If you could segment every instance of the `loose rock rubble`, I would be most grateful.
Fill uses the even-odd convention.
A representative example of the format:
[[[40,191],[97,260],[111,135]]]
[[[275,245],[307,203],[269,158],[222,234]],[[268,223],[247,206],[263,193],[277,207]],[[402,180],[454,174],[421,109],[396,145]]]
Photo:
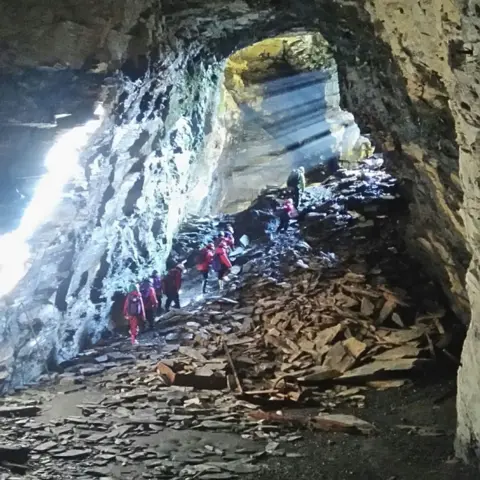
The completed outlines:
[[[25,471],[28,459],[28,478],[123,478],[126,474],[133,478],[205,478],[210,479],[235,478],[237,474],[253,473],[261,470],[257,460],[266,455],[287,455],[286,451],[272,447],[272,441],[288,444],[302,438],[272,427],[263,426],[263,422],[248,417],[245,413],[247,403],[239,401],[230,395],[227,388],[210,390],[212,384],[205,387],[167,386],[164,375],[153,367],[162,355],[154,352],[155,345],[143,345],[138,348],[135,365],[119,360],[117,365],[93,376],[86,377],[81,374],[83,364],[68,367],[69,372],[56,376],[56,386],[49,382],[44,388],[5,399],[4,410],[10,409],[11,418],[0,418],[1,433],[0,465],[13,472]],[[185,438],[174,436],[179,430],[200,431],[189,444],[178,445],[177,441]],[[203,359],[194,349],[176,347],[178,358],[185,362],[192,357]],[[121,352],[125,345],[120,343],[104,348],[100,353],[104,354]],[[231,440],[231,433],[242,433],[243,439]],[[264,440],[258,446],[246,440]],[[27,407],[34,407],[27,411],[31,417],[24,418]],[[63,382],[67,378],[73,382],[68,386]]]
[[[397,225],[401,214],[391,180],[381,171],[375,185],[365,186],[365,172],[341,173],[307,192],[307,207],[299,223],[308,241],[300,238],[294,226],[287,235],[268,240],[269,225],[276,221],[271,211],[254,209],[239,217],[264,218],[267,234],[261,242],[246,243],[232,255],[236,265],[228,290],[188,309],[170,312],[159,319],[157,332],[161,337],[133,348],[124,339],[97,347],[62,365],[62,372],[46,376],[37,388],[24,390],[3,399],[0,408],[0,470],[9,478],[61,479],[122,478],[192,478],[219,480],[261,471],[261,460],[268,456],[300,457],[291,447],[307,430],[376,435],[383,433],[374,425],[352,414],[338,413],[338,408],[364,407],[367,390],[398,387],[410,381],[412,374],[436,369],[440,359],[455,359],[449,349],[454,337],[448,311],[438,300],[437,290],[419,274],[408,274],[413,267],[401,249]],[[202,239],[186,235],[175,250],[188,256],[210,232],[214,221],[201,220],[188,227],[193,231],[201,224]],[[283,193],[266,192],[262,206],[273,204]],[[414,434],[436,435],[442,432],[407,425]],[[240,235],[248,232],[237,219],[231,219]],[[378,236],[363,235],[364,228],[378,229]],[[292,407],[308,408],[299,415]],[[398,205],[388,214],[388,202]]]

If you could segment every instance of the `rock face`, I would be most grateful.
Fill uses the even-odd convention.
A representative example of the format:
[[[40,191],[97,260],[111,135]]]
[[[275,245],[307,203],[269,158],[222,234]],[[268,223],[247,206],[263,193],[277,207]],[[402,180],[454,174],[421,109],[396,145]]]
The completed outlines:
[[[68,102],[60,103],[61,97],[53,95],[49,104],[33,88],[39,76],[50,93],[61,87],[61,81],[75,80],[88,58],[94,57],[107,62],[105,68],[121,66],[94,49],[99,45],[88,35],[94,35],[101,19],[100,12],[94,9],[83,21],[92,22],[91,29],[74,23],[75,16],[59,25],[43,25],[44,29],[58,30],[72,42],[69,49],[60,40],[48,51],[31,53],[40,65],[49,65],[51,56],[56,56],[55,67],[32,71],[10,67],[13,73],[4,82],[16,82],[19,76],[27,79],[20,101],[39,107],[3,119],[14,123],[19,136],[24,139],[31,137],[32,125],[48,127],[43,119],[49,111],[53,126],[47,130],[51,148],[66,130],[60,125],[54,129],[55,114],[73,113],[76,118],[68,118],[71,127],[76,127],[92,116],[94,104],[102,100],[106,111],[101,124],[91,136],[79,159],[80,169],[65,188],[65,196],[53,214],[30,240],[31,264],[26,275],[10,295],[2,299],[5,318],[1,325],[3,349],[10,354],[4,359],[15,381],[30,381],[45,368],[45,359],[66,359],[90,341],[97,339],[108,323],[112,297],[134,279],[148,275],[153,267],[163,269],[174,232],[190,205],[199,203],[206,192],[215,165],[209,157],[215,149],[211,148],[204,155],[203,146],[221,146],[222,134],[213,115],[223,65],[207,56],[194,60],[204,45],[173,36],[169,46],[158,13],[146,11],[147,4],[131,5],[127,3],[116,28],[129,32],[121,42],[115,29],[104,34],[117,36],[111,46],[122,59],[123,64],[121,74],[88,74],[90,92],[97,85],[95,95],[85,96],[80,85],[76,96],[66,92]],[[92,48],[88,53],[76,50],[75,44],[83,44],[87,39]],[[80,115],[76,113],[74,101],[84,104]],[[164,39],[156,42],[157,52],[152,52],[154,35]],[[41,169],[43,161],[41,155],[32,166]],[[74,69],[75,75],[65,76],[68,65]],[[18,142],[6,144],[12,152]],[[18,56],[21,61],[29,66],[28,59]],[[102,12],[107,17],[119,11]],[[131,32],[136,28],[140,32],[138,37]],[[18,187],[11,181],[10,188]]]
[[[0,18],[1,45],[1,142],[2,188],[5,231],[12,228],[29,197],[32,185],[21,178],[23,198],[15,194],[23,171],[42,174],[41,160],[60,131],[80,125],[91,116],[96,101],[102,100],[108,114],[81,155],[82,174],[65,189],[68,195],[30,242],[31,256],[26,277],[15,289],[6,313],[3,336],[18,362],[32,360],[24,365],[25,379],[32,378],[53,347],[66,356],[77,351],[83,338],[101,330],[107,321],[110,295],[136,274],[144,274],[151,263],[162,265],[175,229],[186,207],[187,192],[206,190],[191,184],[198,167],[208,179],[201,156],[205,133],[214,132],[207,142],[219,149],[222,139],[220,129],[212,129],[211,113],[224,59],[234,50],[273,35],[298,29],[319,31],[334,48],[344,108],[353,113],[360,127],[370,131],[376,144],[385,150],[392,169],[399,177],[411,202],[411,226],[408,239],[412,249],[442,286],[459,317],[472,320],[463,355],[458,398],[458,453],[464,457],[477,452],[480,437],[478,332],[480,313],[480,272],[478,212],[480,193],[478,155],[478,83],[479,7],[475,2],[434,0],[430,2],[377,0],[344,2],[321,0],[296,3],[285,1],[226,2],[218,0],[204,5],[192,1],[155,3],[151,0],[88,1],[79,6],[66,0],[13,2],[5,0]],[[20,168],[13,167],[21,156]],[[112,74],[120,68],[123,74]]]

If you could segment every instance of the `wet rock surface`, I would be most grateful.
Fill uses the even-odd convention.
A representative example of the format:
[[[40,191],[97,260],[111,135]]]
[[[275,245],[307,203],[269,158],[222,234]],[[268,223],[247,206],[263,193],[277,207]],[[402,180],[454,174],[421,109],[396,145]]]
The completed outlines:
[[[214,204],[214,212],[235,213],[244,209],[256,198],[265,185],[283,185],[291,170],[302,165],[308,170],[320,163],[336,163],[337,159],[351,159],[354,145],[359,140],[360,132],[351,114],[341,110],[338,74],[331,48],[321,35],[304,34],[282,36],[264,40],[231,55],[226,63],[220,108],[224,109],[223,120],[228,126],[229,140],[223,149],[218,168],[218,182],[214,187],[214,195],[219,198]]]
[[[397,194],[395,182],[381,170],[365,169],[361,171],[342,171],[306,191],[303,217],[284,235],[273,234],[277,219],[267,206],[279,202],[285,191],[267,191],[250,211],[233,218],[192,219],[173,245],[179,257],[185,258],[229,219],[242,234],[241,219],[261,213],[269,220],[250,231],[250,242],[236,252],[237,261],[226,290],[212,293],[184,308],[158,317],[155,332],[140,335],[140,345],[132,347],[125,336],[97,345],[62,365],[62,371],[46,375],[39,384],[4,397],[0,407],[0,467],[7,478],[63,479],[68,478],[226,478],[290,478],[294,470],[297,478],[351,478],[412,478],[413,472],[427,479],[476,478],[476,474],[450,460],[454,417],[451,391],[456,357],[453,317],[435,287],[418,271],[413,279],[405,276],[413,267],[403,248],[399,226],[405,213]],[[383,234],[368,237],[363,232],[368,217]],[[335,203],[327,199],[343,191],[344,198]],[[436,383],[437,374],[444,376],[443,383]],[[302,233],[311,235],[308,244]],[[322,213],[326,217],[307,216]]]

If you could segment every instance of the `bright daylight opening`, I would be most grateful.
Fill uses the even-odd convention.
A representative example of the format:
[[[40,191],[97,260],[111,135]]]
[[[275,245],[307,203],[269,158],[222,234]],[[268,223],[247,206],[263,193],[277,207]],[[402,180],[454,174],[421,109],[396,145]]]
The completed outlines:
[[[236,52],[229,57],[226,64],[220,114],[224,116],[231,140],[219,163],[224,170],[221,175],[223,185],[218,189],[224,194],[217,206],[219,212],[234,213],[246,208],[257,196],[264,187],[283,184],[291,170],[302,165],[308,170],[319,168],[329,169],[356,164],[372,152],[370,140],[361,134],[352,114],[341,109],[337,67],[328,42],[318,33],[295,33],[267,39]]]
[[[104,113],[103,107],[99,104],[94,113],[96,118],[83,125],[72,129],[59,137],[46,156],[45,165],[47,172],[39,181],[32,199],[25,211],[18,229],[0,236],[0,296],[9,293],[23,277],[28,270],[28,266],[32,253],[29,248],[28,241],[37,228],[48,219],[55,207],[61,201],[64,186],[73,177],[78,166],[78,160],[80,152],[84,148],[92,134],[98,129],[102,122]]]

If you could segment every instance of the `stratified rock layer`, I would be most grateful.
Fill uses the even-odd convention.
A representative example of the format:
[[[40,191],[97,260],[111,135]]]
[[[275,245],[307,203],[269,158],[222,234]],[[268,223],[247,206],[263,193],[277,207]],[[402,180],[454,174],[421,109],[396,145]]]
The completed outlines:
[[[43,155],[58,129],[37,133],[36,126],[55,127],[57,114],[72,113],[68,128],[82,123],[103,91],[109,116],[82,156],[86,182],[83,190],[71,188],[77,194],[63,203],[31,243],[36,255],[25,280],[14,293],[15,302],[8,312],[4,334],[19,360],[33,350],[45,358],[55,344],[69,356],[79,348],[81,332],[99,332],[106,322],[110,294],[136,273],[145,273],[145,258],[151,257],[161,264],[183,210],[185,195],[189,190],[205,132],[223,58],[239,47],[297,28],[320,31],[334,47],[344,108],[354,113],[361,128],[370,129],[378,145],[384,148],[411,201],[410,246],[442,285],[458,315],[468,322],[471,310],[472,322],[463,355],[458,398],[458,453],[466,455],[471,444],[475,453],[480,438],[478,333],[480,313],[480,273],[478,213],[480,178],[477,102],[479,95],[479,5],[473,1],[355,0],[347,3],[323,0],[292,3],[287,1],[223,2],[163,2],[161,6],[152,0],[88,1],[78,5],[62,0],[47,2],[3,0],[0,24],[2,40],[0,121],[2,128],[0,165],[10,173],[1,188],[14,192],[18,174],[9,167],[17,159],[20,146]],[[5,222],[12,226],[28,194],[24,200],[14,203],[11,194],[2,199]],[[26,336],[13,319],[18,319],[32,333]],[[113,78],[110,73],[121,66],[125,75]],[[470,307],[465,291],[466,268]],[[32,156],[31,169],[40,171]],[[105,76],[109,76],[108,89],[104,92]],[[35,339],[43,321],[42,335]],[[28,369],[27,379],[37,372]]]

